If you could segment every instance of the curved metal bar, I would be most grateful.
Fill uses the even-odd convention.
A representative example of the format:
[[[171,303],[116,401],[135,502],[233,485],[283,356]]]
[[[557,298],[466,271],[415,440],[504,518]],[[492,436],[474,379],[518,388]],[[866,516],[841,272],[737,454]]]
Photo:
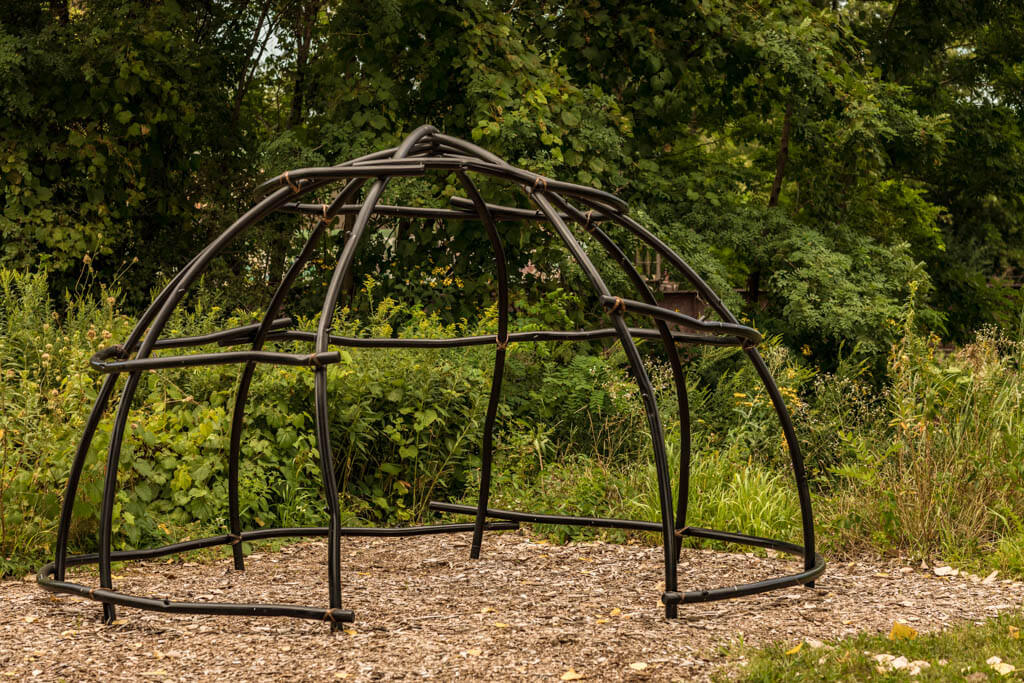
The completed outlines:
[[[705,301],[727,322],[739,325],[739,322],[728,309],[710,286],[673,250],[659,238],[645,228],[632,218],[622,213],[607,213],[607,219],[615,222],[625,228],[647,244],[676,268],[691,284],[698,292],[701,298]],[[585,204],[599,210],[601,207],[585,198],[580,198]]]
[[[231,345],[244,343],[255,334],[259,327],[259,323],[252,324],[206,334],[186,337],[169,338],[157,340],[153,349],[185,348],[210,344]],[[125,359],[134,351],[138,350],[138,343],[131,350],[120,344],[102,348],[90,357],[90,365],[94,367],[110,358]],[[295,322],[290,318],[279,318],[271,322],[273,330],[290,326]]]
[[[63,499],[57,533],[54,564],[57,579],[62,580],[65,575],[68,538],[74,503],[82,471],[96,430],[118,379],[118,375],[109,375],[104,381],[91,409],[70,469]]]
[[[214,256],[243,231],[270,213],[293,196],[289,188],[283,188],[265,198],[248,211],[212,242],[185,268],[173,289],[169,288],[163,302],[152,316],[152,321],[136,355],[136,359],[144,359],[148,356],[177,304],[194,281],[205,269]],[[99,543],[99,570],[101,587],[105,589],[113,588],[110,566],[113,503],[121,448],[129,411],[142,371],[134,370],[129,375],[122,392],[110,439],[100,514]],[[117,617],[113,603],[104,602],[104,621],[111,624]],[[132,340],[126,347],[133,347],[136,340]]]
[[[232,534],[225,534],[180,542],[158,547],[117,551],[111,553],[113,561],[145,560],[241,542],[253,542],[278,538],[305,538],[326,537],[329,533],[329,527],[283,527],[244,531],[237,537]],[[473,522],[401,527],[345,527],[338,529],[341,535],[353,537],[401,537],[460,532],[473,532],[474,526]],[[67,556],[66,561],[67,567],[72,567],[98,563],[99,553],[87,553]],[[503,520],[488,522],[487,530],[515,530],[520,527],[517,521]],[[471,514],[475,508],[464,506],[468,508]]]
[[[674,525],[676,530],[685,527],[688,505],[691,452],[691,428],[686,383],[677,347],[668,326],[663,320],[654,318],[672,372],[677,398],[677,412],[680,428],[679,482],[676,495],[677,503]],[[648,305],[657,306],[657,301],[646,281],[619,246],[599,227],[593,223],[593,210],[588,214],[584,214],[555,194],[554,199],[556,206],[560,205],[594,238],[627,274]],[[675,545],[675,557],[678,566],[682,545],[677,538]]]
[[[680,325],[714,334],[730,334],[744,339],[750,344],[760,343],[763,339],[762,335],[752,328],[743,325],[713,321],[702,321],[678,312],[658,306],[654,306],[628,299],[604,295],[601,299],[601,303],[610,311],[620,308],[624,310],[643,314],[658,319],[673,322]]]
[[[587,198],[608,210],[624,212],[628,207],[624,201],[607,192],[545,177],[541,175],[505,164],[500,165],[478,159],[422,157],[416,160],[429,169],[474,171],[502,179],[515,181],[529,188],[542,188],[546,191],[557,192],[581,198]],[[404,171],[405,167],[396,160],[389,163],[384,161],[374,162],[374,168],[393,166]],[[356,165],[352,168],[364,168],[365,166]],[[308,171],[314,169],[302,169]]]
[[[457,176],[474,205],[490,241],[494,253],[498,291],[498,326],[492,383],[485,417],[481,455],[481,474],[478,507],[470,553],[472,559],[479,558],[485,521],[485,513],[489,500],[490,485],[493,456],[493,432],[501,390],[507,348],[509,341],[508,325],[509,309],[508,276],[504,250],[492,218],[474,183],[461,171]]]
[[[609,313],[629,362],[643,402],[651,435],[658,482],[659,500],[661,508],[665,582],[665,592],[677,591],[677,573],[673,513],[673,502],[664,433],[652,385],[635,344],[629,334],[621,311],[612,309]],[[602,298],[608,296],[607,287],[582,248],[569,231],[547,199],[546,192],[531,192],[529,196],[548,217],[555,229]],[[676,611],[675,606],[666,604],[666,618],[674,618]]]
[[[664,591],[662,601],[667,608],[680,604],[702,602],[745,596],[796,585],[813,585],[813,580],[824,572],[825,563],[821,555],[815,554],[812,566],[799,573],[780,576],[756,582],[715,589],[686,592]],[[490,508],[487,512],[487,517],[523,523],[577,526],[596,528],[613,528],[657,533],[662,531],[662,524],[658,522],[609,518],[584,517],[503,510]],[[685,527],[676,531],[677,535],[765,548],[799,557],[806,554],[804,547],[788,542],[748,535],[694,527]],[[437,511],[459,514],[474,515],[477,510],[472,506],[431,501],[430,508]]]
[[[747,349],[746,351],[770,397],[783,430],[789,452],[801,509],[802,531],[805,550],[805,568],[810,571],[816,563],[814,524],[808,483],[803,458],[791,419],[782,396],[769,370],[760,354],[754,349]]]
[[[491,152],[468,141],[442,133],[436,132],[431,136],[437,142],[463,152],[470,156],[479,158],[489,163],[499,166],[510,167],[507,162]]]
[[[359,348],[445,348],[496,344],[496,337],[491,335],[481,335],[451,338],[367,338],[330,335],[329,340],[331,345]],[[532,331],[511,333],[507,336],[509,343],[554,341],[586,341],[618,336],[618,332],[613,327],[592,330],[574,331]],[[733,337],[688,334],[680,332],[669,332],[674,343],[689,345],[740,346],[747,344],[747,340]],[[267,341],[288,341],[315,342],[315,333],[303,331],[288,330],[268,334]],[[661,333],[657,329],[643,328],[627,328],[631,337],[646,339],[662,339]],[[234,339],[229,339],[227,344],[242,343]]]
[[[447,209],[432,207],[421,207],[386,205],[378,205],[375,211],[376,215],[399,217],[424,218],[456,220],[478,220],[478,214],[465,208]],[[525,220],[546,222],[546,217],[539,211],[486,203],[485,205],[495,221],[516,221]],[[326,205],[322,204],[288,203],[281,207],[279,212],[315,216],[321,216]],[[450,202],[453,206],[473,209],[473,204],[469,199],[458,197],[451,197]],[[339,208],[339,213],[346,215],[357,214],[360,208],[359,204],[347,204]],[[603,214],[593,213],[592,222],[604,220]],[[563,220],[571,220],[567,214],[560,214]]]
[[[377,205],[375,213],[382,216],[437,219],[479,220],[476,213],[451,209],[442,209],[431,207],[411,207],[388,205]],[[289,203],[281,207],[280,212],[314,216],[321,216],[326,205],[320,204]],[[362,205],[356,204],[347,204],[341,207],[339,213],[345,215],[357,215]]]
[[[257,186],[255,192],[259,194],[272,190],[287,187],[295,193],[299,192],[302,187],[299,183],[306,180],[334,180],[348,178],[366,178],[405,175],[421,175],[425,168],[422,163],[407,162],[399,164],[385,164],[374,161],[361,165],[322,167],[315,167],[296,169],[274,177]]]
[[[815,579],[825,572],[826,564],[823,557],[817,553],[812,553],[812,562],[808,565],[805,559],[805,570],[801,572],[756,582],[714,589],[694,591],[679,594],[678,603],[685,604],[735,598],[797,585],[813,587]],[[692,537],[765,548],[804,558],[808,555],[806,548],[796,544],[759,537],[695,527],[687,527],[680,530],[681,535]],[[665,594],[662,601],[673,601],[676,597]]]
[[[331,452],[326,369],[318,366],[314,376],[314,390],[316,438],[329,515],[328,556],[328,583],[330,607],[341,608],[340,551],[340,514],[336,476],[334,472],[333,456]],[[315,346],[317,352],[327,351],[329,332],[343,280],[350,267],[374,209],[388,181],[388,175],[377,179],[368,191],[360,211],[354,223],[351,234],[342,251],[327,289],[318,325]],[[409,153],[415,144],[437,130],[431,126],[421,126],[412,132],[395,151],[393,158],[400,159]],[[337,628],[332,623],[332,630]]]
[[[341,163],[331,168],[338,168],[349,167],[356,163],[369,161],[375,159],[390,159],[398,147],[392,147]],[[299,195],[305,194],[335,182],[337,178],[328,178],[326,179],[316,179],[300,180],[296,184],[299,188]],[[408,153],[407,158],[418,157],[430,151],[434,150],[438,145],[432,140],[425,143],[421,142],[414,145]],[[258,199],[265,198],[266,194],[254,193]]]
[[[816,554],[813,515],[803,456],[787,409],[776,384],[762,358],[755,348],[746,348],[745,352],[755,368],[772,401],[783,430],[789,452],[801,509],[801,521],[805,552],[805,565],[809,571],[814,566]],[[738,321],[714,292],[684,260],[662,241],[628,216],[618,214],[610,217],[650,246],[688,279],[712,307],[728,324],[739,325]]]
[[[540,210],[518,208],[488,203],[487,206],[496,220],[525,220],[541,222],[547,222],[547,218]],[[584,220],[592,225],[608,220],[602,212],[592,210],[588,216],[584,216]],[[449,199],[449,203],[458,209],[465,209],[471,206],[471,202],[466,198],[454,196]],[[571,215],[560,211],[559,215],[564,221],[569,220],[578,221],[577,214],[584,215],[579,210],[569,205],[574,210]]]
[[[274,327],[274,318],[280,311],[295,281],[312,255],[316,245],[344,202],[356,194],[363,185],[363,180],[357,179],[352,181],[342,190],[331,204],[323,206],[322,219],[318,221],[297,257],[276,288],[262,320],[252,335],[252,351],[257,352],[261,350],[268,334]],[[233,535],[241,536],[241,524],[238,480],[241,442],[245,408],[256,363],[250,360],[241,371],[232,413],[231,432],[229,440],[228,482],[229,528]],[[243,548],[240,543],[232,546],[235,570],[244,570]]]
[[[43,572],[52,573],[52,563],[44,566],[37,578],[37,583],[45,589],[55,592],[66,593],[100,601],[112,610],[117,605],[173,614],[202,614],[232,616],[262,616],[303,618],[321,621],[328,621],[332,624],[350,622],[354,621],[354,613],[350,610],[329,608],[325,609],[293,605],[255,604],[203,602],[196,603],[186,602],[175,602],[168,599],[139,597],[103,588],[90,588],[73,582],[52,580],[43,577]]]
[[[117,382],[117,375],[110,375],[103,383],[91,410],[70,469],[61,508],[61,514],[58,524],[54,563],[57,578],[63,580],[65,571],[65,559],[67,555],[67,545],[73,508],[82,471],[97,428]],[[183,276],[184,268],[164,288],[144,312],[130,333],[124,345],[129,348],[134,347],[158,308],[177,286]],[[186,266],[186,268],[196,261],[200,255],[196,255]]]
[[[113,373],[138,372],[143,370],[221,365],[243,362],[250,363],[276,363],[289,366],[319,366],[340,362],[340,357],[337,352],[327,352],[308,354],[291,354],[261,351],[233,351],[203,354],[193,354],[178,356],[162,356],[111,362],[104,362],[91,359],[90,364],[94,369],[102,373]]]

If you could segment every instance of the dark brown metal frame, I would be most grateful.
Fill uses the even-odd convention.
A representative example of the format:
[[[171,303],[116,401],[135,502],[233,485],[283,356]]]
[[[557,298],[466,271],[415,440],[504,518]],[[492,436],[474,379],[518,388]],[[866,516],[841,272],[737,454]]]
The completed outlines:
[[[626,214],[626,204],[608,192],[550,179],[512,166],[477,146],[424,125],[410,134],[401,145],[332,167],[299,169],[282,174],[259,186],[263,198],[185,266],[152,302],[123,344],[103,349],[90,360],[93,368],[107,375],[90,414],[69,475],[58,530],[54,561],[41,568],[36,579],[45,589],[87,597],[104,603],[104,621],[113,622],[117,605],[167,612],[312,618],[330,621],[333,629],[354,618],[351,610],[342,609],[340,564],[341,536],[399,536],[472,531],[471,558],[479,557],[484,530],[516,529],[521,522],[635,529],[662,533],[665,585],[661,598],[668,618],[676,617],[678,604],[737,597],[799,584],[812,585],[826,565],[814,548],[813,518],[802,455],[783,398],[756,347],[762,335],[738,322],[710,287],[669,247]],[[475,516],[474,522],[405,528],[342,528],[329,432],[326,366],[341,359],[330,347],[432,348],[495,344],[495,365],[483,433],[480,490],[477,506],[431,502],[433,510]],[[660,522],[535,514],[488,508],[493,449],[492,441],[508,343],[617,338],[624,349],[643,402],[652,439],[660,502]],[[111,551],[113,509],[121,447],[132,401],[143,370],[243,363],[233,414],[228,468],[229,528],[226,534],[143,550]],[[679,344],[736,346],[743,349],[755,368],[775,408],[790,453],[802,516],[803,545],[687,525],[690,458],[690,422],[686,386],[678,349]],[[375,215],[479,220],[493,248],[497,282],[498,335],[439,339],[367,339],[331,335],[330,326],[342,286],[371,217]],[[253,373],[258,363],[309,366],[314,373],[316,438],[329,518],[329,526],[242,531],[239,509],[239,461],[244,412]],[[113,590],[110,562],[158,557],[206,547],[231,544],[235,569],[245,569],[241,543],[273,537],[328,537],[328,607],[172,601],[134,596]],[[216,255],[244,231],[273,212],[290,212],[320,217],[300,253],[277,288],[260,323],[196,337],[159,339],[174,308]],[[592,285],[613,326],[599,330],[509,332],[508,272],[496,221],[529,220],[547,223],[563,242]],[[742,585],[687,592],[677,590],[677,565],[684,536],[762,547],[804,557],[804,571]],[[120,375],[127,374],[114,420],[107,457],[100,521],[98,553],[68,556],[67,544],[77,487],[93,437]],[[357,215],[327,288],[316,333],[290,330],[292,320],[278,317],[289,292],[330,222],[341,214]],[[651,289],[615,242],[600,227],[601,223],[617,224],[648,245],[687,279],[722,321],[699,320],[658,306]],[[675,511],[664,433],[651,383],[633,339],[661,339],[670,364],[677,395],[681,437],[678,502]],[[452,209],[379,205],[379,201],[391,177],[423,175],[431,170],[455,174],[468,197],[452,197]],[[568,224],[582,226],[625,272],[644,301],[613,296]],[[483,174],[518,184],[537,209],[529,210],[484,203],[468,172]],[[250,350],[154,357],[152,351],[211,344],[248,346]],[[99,587],[93,588],[65,580],[68,566],[99,564]],[[298,204],[299,197],[342,179],[348,181],[329,204]],[[314,345],[310,354],[293,354],[262,350],[267,341],[304,341]],[[626,312],[652,317],[655,329],[626,327]],[[671,331],[669,323],[698,333]],[[361,202],[357,200],[367,181],[372,181]]]

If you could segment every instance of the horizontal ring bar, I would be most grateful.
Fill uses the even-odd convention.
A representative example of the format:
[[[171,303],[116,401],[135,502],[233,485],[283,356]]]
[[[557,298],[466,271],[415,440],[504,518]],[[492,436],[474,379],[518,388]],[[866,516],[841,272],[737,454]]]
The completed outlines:
[[[479,214],[463,211],[430,207],[419,207],[384,205],[379,204],[374,207],[374,215],[402,217],[479,220]],[[281,206],[278,211],[285,213],[302,214],[323,217],[327,204],[291,203]],[[335,215],[347,215],[356,214],[362,209],[362,204],[346,204],[336,208],[331,212]]]
[[[810,583],[824,572],[826,564],[821,554],[815,553],[813,567],[802,572],[768,579],[756,582],[714,589],[691,591],[685,593],[667,592],[663,595],[663,602],[670,604],[707,602],[751,595],[785,587]],[[721,541],[776,550],[789,554],[802,557],[806,551],[803,547],[792,543],[759,537],[707,529],[689,527],[679,531],[680,535]]]
[[[408,527],[342,527],[339,532],[341,536],[362,537],[398,537],[428,535],[449,533],[470,532],[474,530],[474,525],[470,523],[460,523],[456,524],[443,524]],[[286,528],[278,529],[252,530],[242,533],[242,541],[254,541],[263,539],[296,536],[328,536],[328,527],[306,527],[291,529]],[[489,522],[484,529],[493,531],[514,530],[519,528],[518,522]],[[287,532],[303,532],[301,533],[285,533]]]
[[[489,203],[484,204],[496,220],[532,220],[546,223],[549,219],[541,210],[510,207]],[[449,200],[452,205],[460,208],[464,207],[468,208],[474,206],[470,199],[453,195]],[[607,220],[603,214],[595,212],[592,217],[592,222]],[[568,221],[575,220],[566,213],[558,213],[559,218]]]
[[[748,596],[790,586],[803,585],[812,582],[825,571],[825,561],[819,553],[815,553],[815,566],[811,569],[799,573],[768,579],[762,581],[728,587],[698,591],[689,591],[682,594],[678,602],[684,604],[707,602]]]
[[[665,592],[662,599],[667,604],[705,602],[749,595],[787,586],[810,583],[824,572],[825,562],[821,555],[816,553],[814,567],[801,573],[723,588],[682,593]],[[632,520],[580,517],[517,512],[487,508],[486,514],[490,517],[521,522],[629,529],[657,532],[662,530],[661,523]],[[799,545],[765,538],[701,528],[688,527],[678,531],[682,535],[767,548],[799,556],[803,555],[804,549]],[[472,506],[431,501],[429,506],[432,510],[465,514],[475,514],[476,508]]]
[[[417,157],[416,161],[427,168],[442,170],[469,170],[500,178],[511,180],[533,187],[539,185],[546,191],[558,192],[574,196],[590,198],[608,206],[613,210],[625,213],[629,207],[624,201],[612,194],[593,188],[548,178],[531,172],[508,165],[502,166],[471,157]],[[404,159],[380,160],[365,162],[367,166],[371,164],[378,168],[409,163]],[[362,163],[356,163],[351,168],[366,168]],[[298,170],[289,174],[299,174]]]
[[[253,336],[260,327],[260,322],[247,325],[197,336],[160,339],[155,342],[153,349],[180,348],[199,346],[231,340],[237,337],[242,340],[234,343],[242,343]],[[104,348],[97,352],[92,358],[98,361],[102,361],[112,357],[125,358],[128,353],[136,351],[140,346],[137,342],[132,349],[128,350],[122,345],[117,345]],[[274,320],[271,325],[270,330],[291,326],[295,321],[289,317],[282,317]]]
[[[386,164],[379,160],[369,162],[364,165],[339,166],[331,167],[311,167],[292,170],[272,178],[260,184],[255,190],[256,195],[263,195],[272,190],[287,186],[292,186],[294,190],[301,189],[300,182],[306,180],[328,180],[356,177],[405,176],[421,175],[425,170],[425,166],[421,163],[411,163],[405,159],[396,164]]]
[[[351,167],[353,163],[367,161],[384,158],[393,153],[397,148],[389,148],[389,149],[367,155],[354,160],[347,161],[331,168],[346,168]],[[332,178],[300,182],[301,188],[304,192],[318,189],[331,183]],[[429,153],[433,146],[430,142],[425,144],[419,143],[413,147],[414,154],[410,154],[409,163],[414,163],[413,158],[419,154]],[[257,188],[254,193],[261,197],[269,194],[269,190],[261,191]],[[276,189],[279,186],[272,186],[270,190]],[[271,181],[267,181],[262,185],[266,185]]]
[[[452,196],[449,201],[458,209],[447,209],[443,208],[387,205],[377,205],[374,209],[374,215],[401,217],[467,220],[479,220],[479,214],[474,211],[459,210],[463,207],[474,208],[470,199]],[[510,207],[488,203],[486,207],[494,219],[500,221],[518,221],[525,220],[545,222],[549,219],[539,210]],[[322,217],[328,204],[290,203],[283,206],[277,210],[284,213],[299,214]],[[362,204],[346,204],[332,210],[334,215],[343,215],[356,214],[362,209]],[[606,219],[603,214],[595,213],[592,218],[593,223]],[[564,220],[573,220],[568,214],[558,214]]]
[[[362,348],[442,348],[496,344],[496,338],[493,334],[441,339],[417,338],[363,338],[330,335],[329,342],[338,346]],[[509,342],[575,341],[584,341],[617,337],[618,333],[613,327],[594,330],[572,331],[532,331],[511,333],[508,338]],[[748,342],[737,337],[696,335],[674,332],[670,334],[677,343],[692,345],[741,346]],[[315,341],[315,333],[303,331],[281,331],[267,335],[267,341]],[[651,339],[661,339],[660,331],[649,328],[629,328],[630,335],[636,338]],[[239,343],[244,340],[229,339],[221,343],[228,345]]]
[[[488,508],[485,514],[490,517],[521,522],[563,525],[572,525],[602,528],[617,528],[661,532],[663,528],[662,523],[636,520],[580,517],[559,515],[528,513]],[[475,514],[477,510],[475,506],[448,503],[436,501],[431,501],[428,507],[432,510],[462,514]]]
[[[709,332],[713,334],[731,334],[746,340],[750,343],[756,345],[764,339],[756,329],[741,325],[716,321],[703,321],[675,311],[658,306],[652,305],[629,299],[606,295],[600,297],[602,305],[611,312],[620,307],[624,307],[628,311],[646,315],[669,322],[673,322],[684,326]]]
[[[798,544],[761,537],[697,527],[686,527],[677,531],[679,535],[746,545],[764,548],[799,556],[803,556],[804,548]]]
[[[142,370],[219,365],[248,362],[262,362],[290,366],[319,366],[340,362],[340,355],[337,351],[308,354],[290,354],[275,352],[249,350],[175,356],[155,357],[109,362],[105,362],[99,358],[102,351],[93,356],[90,360],[91,367],[103,373],[117,373]]]
[[[159,558],[168,555],[206,548],[232,544],[236,537],[227,534],[186,541],[159,547],[119,551],[113,551],[111,555],[112,561],[124,561]],[[410,536],[472,531],[473,523],[460,523],[404,527],[342,527],[339,534],[346,536],[383,537],[394,536]],[[275,528],[244,531],[241,535],[241,540],[247,542],[275,538],[298,537],[327,537],[329,527],[296,527],[294,528]],[[98,562],[98,553],[68,555],[66,562],[68,567],[91,564]],[[514,530],[518,528],[518,524],[506,522],[490,522],[487,530]]]
[[[282,616],[342,622],[354,621],[354,614],[351,610],[317,608],[295,605],[228,603],[204,603],[182,602],[134,596],[105,588],[90,588],[74,582],[54,580],[55,562],[49,562],[37,572],[37,584],[51,592],[72,594],[111,604],[168,613],[249,616]],[[204,548],[230,544],[236,539],[230,535],[222,535],[178,543],[156,548],[111,552],[113,561],[154,558]],[[474,531],[474,523],[460,523],[398,528],[349,527],[340,529],[343,536],[407,536]],[[278,528],[248,531],[241,534],[241,541],[253,541],[271,538],[328,536],[328,527],[301,527],[297,528]],[[66,567],[98,563],[98,553],[67,556]],[[519,527],[518,522],[490,522],[484,526],[488,530],[513,530]]]

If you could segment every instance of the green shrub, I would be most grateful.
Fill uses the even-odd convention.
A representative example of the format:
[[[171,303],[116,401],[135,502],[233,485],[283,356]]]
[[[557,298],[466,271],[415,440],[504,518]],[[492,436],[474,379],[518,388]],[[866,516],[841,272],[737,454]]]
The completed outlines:
[[[1020,511],[1024,510],[1024,380],[1021,370],[1024,359],[1024,342],[1010,339],[991,329],[980,332],[974,342],[952,352],[939,349],[937,337],[916,334],[908,329],[902,341],[893,349],[889,366],[892,383],[884,395],[886,411],[859,434],[844,434],[854,456],[834,471],[842,483],[835,494],[829,522],[841,547],[852,548],[867,546],[923,556],[938,555],[950,560],[976,562],[983,557],[1006,568],[1024,569],[1024,527]]]
[[[494,356],[492,347],[418,350],[342,349],[342,362],[327,368],[331,439],[346,524],[405,524],[424,519],[430,498],[460,499],[475,481]],[[132,322],[115,311],[116,293],[103,292],[101,299],[68,296],[75,303],[64,313],[51,310],[44,277],[3,271],[0,316],[0,450],[0,549],[3,573],[22,572],[50,553],[64,483],[85,419],[102,379],[87,368],[90,354],[126,336]],[[231,416],[239,369],[236,365],[144,372],[134,400],[122,449],[114,514],[115,546],[158,545],[181,537],[223,532],[227,527],[226,475]],[[251,386],[241,444],[240,485],[243,524],[247,527],[321,525],[326,523],[313,420],[313,374],[306,368],[258,366]],[[439,337],[494,333],[494,310],[484,311],[479,326],[445,324],[418,306],[402,306],[389,299],[373,303],[373,280],[364,289],[373,314],[361,322],[342,310],[333,328],[345,335]],[[77,551],[94,549],[105,460],[117,392],[95,436],[77,497],[70,544]],[[190,310],[172,315],[164,337],[188,336],[248,323],[252,316],[225,313],[199,296]],[[545,359],[545,372],[567,368],[572,356],[556,354]],[[498,444],[513,421],[506,406],[499,420]],[[213,346],[157,352],[164,355],[219,350]],[[276,343],[278,350],[299,352],[309,345]],[[607,379],[616,374],[615,365],[593,366]],[[524,386],[540,385],[539,376],[524,372]],[[303,320],[299,327],[314,329],[316,320]],[[529,355],[524,344],[511,357]]]
[[[78,298],[62,315],[51,309],[44,275],[23,275],[0,269],[0,575],[28,570],[27,558],[38,557],[52,539],[68,465],[91,402],[95,397],[99,381],[90,374],[70,370],[88,367],[88,357],[111,339],[126,334],[129,323],[114,311],[116,293],[101,290],[98,298]],[[87,498],[97,501],[98,476],[92,470],[83,477],[82,488]],[[87,504],[83,510],[86,521],[90,515]]]
[[[761,349],[794,418],[810,472],[821,545],[832,556],[862,551],[938,554],[951,561],[987,563],[1024,573],[1024,382],[1021,377],[1024,343],[988,329],[961,350],[944,350],[918,329],[909,305],[884,379],[868,377],[866,360],[841,359],[834,373],[818,373],[807,359],[770,338]],[[347,348],[327,371],[332,445],[345,524],[406,524],[427,520],[430,498],[473,501],[477,493],[482,426],[494,361],[493,346],[430,350]],[[494,505],[548,512],[656,520],[659,504],[646,417],[619,344],[510,344],[495,438]],[[0,574],[22,573],[50,553],[63,487],[81,430],[102,378],[87,369],[91,353],[126,336],[132,322],[117,312],[117,291],[75,297],[64,312],[51,309],[44,276],[0,271]],[[222,533],[227,529],[226,458],[239,367],[214,366],[144,373],[134,402],[122,451],[115,509],[115,546],[151,546],[186,537]],[[688,349],[684,358],[692,420],[692,468],[688,524],[797,540],[799,513],[787,451],[775,413],[749,361],[736,349]],[[323,525],[326,518],[314,433],[313,374],[306,368],[258,366],[252,383],[241,444],[241,508],[245,527]],[[481,310],[478,324],[447,324],[419,306],[374,300],[374,281],[366,282],[363,321],[342,309],[333,328],[345,335],[425,337],[495,334],[495,309]],[[103,470],[117,394],[94,437],[76,501],[71,543],[75,552],[95,549]],[[222,311],[199,296],[188,311],[172,315],[165,336],[193,335],[251,322],[252,316]],[[642,342],[654,357],[648,364],[667,433],[673,483],[677,478],[679,433],[673,383],[654,342]],[[517,304],[516,329],[569,328],[576,299],[557,290],[538,302]],[[561,538],[591,537],[594,530],[562,527],[543,530]],[[279,342],[269,347],[299,353],[309,345]],[[316,320],[299,320],[302,329],[314,330]]]

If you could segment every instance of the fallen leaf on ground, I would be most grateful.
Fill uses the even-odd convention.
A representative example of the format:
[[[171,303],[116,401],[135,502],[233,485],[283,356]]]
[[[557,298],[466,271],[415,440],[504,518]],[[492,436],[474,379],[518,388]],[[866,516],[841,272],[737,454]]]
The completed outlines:
[[[931,664],[929,662],[922,660],[916,660],[911,662],[908,670],[908,674],[912,676],[917,675],[923,670],[931,668]]]
[[[639,671],[645,670],[648,666],[648,664],[644,662],[634,662],[629,665],[631,669]]]
[[[894,622],[891,630],[888,636],[888,640],[899,640],[903,639],[910,640],[917,638],[918,632],[913,628],[900,622]]]
[[[994,656],[985,661],[991,668],[1002,676],[1006,676],[1017,669],[1011,664],[1002,661],[1000,657]]]
[[[576,671],[572,668],[561,675],[561,681],[567,681],[580,680],[584,678],[584,676]]]
[[[622,612],[620,608],[613,608],[610,613],[610,616],[619,616]]]
[[[957,576],[959,573],[959,571],[949,566],[941,566],[933,569],[933,573],[937,576],[943,577],[944,576]]]
[[[508,628],[509,624],[502,622],[495,622],[494,625],[497,628]]]
[[[800,652],[804,643],[805,642],[801,641],[799,643],[790,649],[785,652],[786,655],[795,655]]]
[[[994,571],[984,578],[981,583],[987,585],[993,584],[999,572],[998,570],[994,570]]]
[[[467,651],[467,654],[474,656],[478,656],[483,653],[481,648],[472,648]]]
[[[1010,624],[1008,627],[1008,634],[1009,638],[1014,639],[1019,639],[1020,635],[1019,628]]]

